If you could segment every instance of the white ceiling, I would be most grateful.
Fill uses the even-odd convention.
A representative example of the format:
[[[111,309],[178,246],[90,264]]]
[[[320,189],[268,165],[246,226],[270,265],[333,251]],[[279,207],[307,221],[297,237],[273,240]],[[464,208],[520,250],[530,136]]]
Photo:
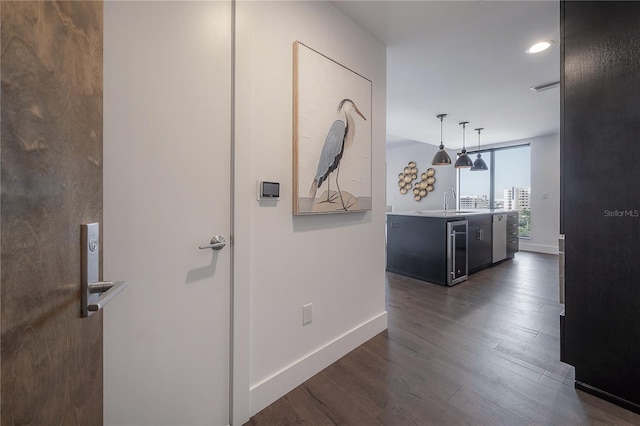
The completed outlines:
[[[560,76],[559,21],[559,1],[334,1],[334,5],[358,24],[387,45],[387,144],[420,141],[438,145],[440,141],[440,122],[435,115],[445,113],[443,137],[446,148],[460,148],[462,144],[462,129],[458,122],[469,121],[466,132],[467,148],[477,148],[478,137],[475,128],[484,127],[481,138],[482,144],[500,143],[559,133],[560,119],[560,94],[558,88],[536,93],[530,87],[558,81]],[[524,50],[539,40],[554,40],[552,47],[546,51],[535,55],[527,55]]]

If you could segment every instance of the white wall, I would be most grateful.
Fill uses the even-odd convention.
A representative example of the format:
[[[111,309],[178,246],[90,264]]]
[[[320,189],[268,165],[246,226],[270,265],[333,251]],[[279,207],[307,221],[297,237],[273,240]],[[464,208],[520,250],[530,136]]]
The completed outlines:
[[[385,200],[385,128],[386,50],[384,45],[355,25],[330,4],[325,2],[237,2],[236,176],[235,207],[236,284],[250,282],[250,290],[237,292],[235,297],[248,299],[248,304],[241,307],[242,315],[236,317],[236,326],[250,328],[250,343],[236,342],[236,347],[244,353],[250,353],[250,372],[237,372],[251,387],[251,414],[256,412],[362,343],[386,328],[384,277],[385,273],[384,240]],[[373,208],[371,212],[298,217],[292,216],[292,130],[293,42],[300,41],[373,81],[372,154]],[[281,182],[281,197],[278,203],[258,203],[254,195],[257,179]],[[313,323],[302,327],[302,305],[313,303]]]
[[[387,186],[386,191],[386,204],[392,206],[393,211],[438,210],[443,209],[443,193],[448,188],[456,188],[456,170],[453,166],[431,166],[432,158],[438,150],[438,146],[417,141],[401,141],[388,144],[386,151],[387,156],[386,165]],[[436,169],[434,190],[418,202],[414,201],[414,196],[412,192],[403,195],[399,192],[398,179],[398,174],[403,171],[410,161],[415,161],[419,170],[418,176],[431,167]],[[454,162],[456,157],[455,150],[446,150]]]
[[[553,254],[558,254],[559,219],[560,215],[560,135],[554,135],[530,139],[531,157],[531,236],[530,240],[520,239],[520,249],[530,251]]]

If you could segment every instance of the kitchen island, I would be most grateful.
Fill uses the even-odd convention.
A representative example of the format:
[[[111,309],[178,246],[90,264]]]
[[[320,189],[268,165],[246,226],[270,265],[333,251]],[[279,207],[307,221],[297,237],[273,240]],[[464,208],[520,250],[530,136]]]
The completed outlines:
[[[490,210],[456,211],[448,210],[423,210],[411,212],[387,212],[387,270],[396,273],[441,285],[453,285],[465,280],[468,275],[507,259],[513,258],[518,249],[518,211]]]

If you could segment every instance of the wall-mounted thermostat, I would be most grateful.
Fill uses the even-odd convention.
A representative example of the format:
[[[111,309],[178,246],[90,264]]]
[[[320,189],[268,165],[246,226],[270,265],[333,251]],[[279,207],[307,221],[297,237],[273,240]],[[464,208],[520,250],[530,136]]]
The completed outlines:
[[[280,186],[279,182],[258,181],[257,190],[257,197],[258,201],[263,200],[278,200],[280,193]]]

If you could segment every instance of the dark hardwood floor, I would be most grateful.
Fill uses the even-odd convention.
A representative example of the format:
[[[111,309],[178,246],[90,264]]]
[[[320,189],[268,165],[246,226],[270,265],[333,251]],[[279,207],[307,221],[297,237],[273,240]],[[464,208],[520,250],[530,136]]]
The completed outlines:
[[[387,307],[389,318],[388,330],[378,335],[342,358],[251,418],[247,425],[413,425],[494,424],[519,425],[640,424],[640,416],[573,388],[573,368],[559,361],[559,314],[561,310],[557,295],[558,256],[519,252],[514,259],[472,275],[467,281],[449,289],[391,273],[387,273]]]

